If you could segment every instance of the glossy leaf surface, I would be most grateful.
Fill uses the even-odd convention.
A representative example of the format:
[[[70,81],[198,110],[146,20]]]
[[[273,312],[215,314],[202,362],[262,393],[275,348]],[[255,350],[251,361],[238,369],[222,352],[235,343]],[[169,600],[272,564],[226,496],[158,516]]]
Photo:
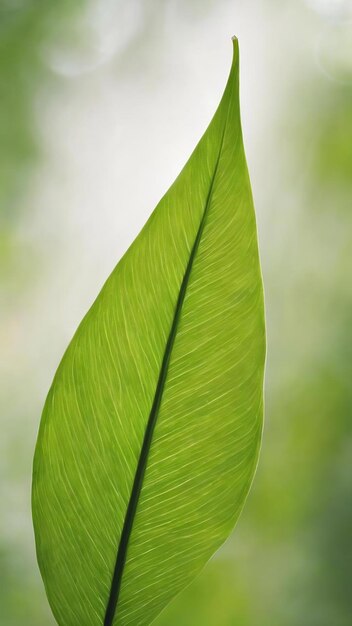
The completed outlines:
[[[230,533],[243,506],[256,466],[262,427],[262,390],[265,344],[263,303],[254,211],[242,139],[239,108],[238,45],[234,39],[234,57],[229,79],[217,112],[184,169],[154,211],[140,234],[116,267],[78,329],[61,362],[46,400],[35,454],[33,484],[33,512],[38,560],[51,606],[59,626],[148,625],[172,597],[188,584]]]

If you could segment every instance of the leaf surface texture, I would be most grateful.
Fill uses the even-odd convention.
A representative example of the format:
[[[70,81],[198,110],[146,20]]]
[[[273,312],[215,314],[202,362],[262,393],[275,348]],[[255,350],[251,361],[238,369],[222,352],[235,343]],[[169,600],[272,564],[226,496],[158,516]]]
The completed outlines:
[[[234,58],[228,82],[215,116],[180,175],[157,206],[141,232],[115,268],[75,334],[59,366],[45,404],[35,453],[32,498],[38,560],[51,606],[59,626],[128,626],[149,624],[163,608],[195,576],[230,533],[243,506],[255,470],[262,431],[262,392],[265,346],[263,299],[253,204],[243,145],[239,110],[238,43],[234,40]]]

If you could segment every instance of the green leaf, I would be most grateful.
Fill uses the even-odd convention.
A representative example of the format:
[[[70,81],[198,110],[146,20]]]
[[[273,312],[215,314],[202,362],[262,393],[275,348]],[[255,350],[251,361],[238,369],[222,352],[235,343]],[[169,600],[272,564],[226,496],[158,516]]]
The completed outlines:
[[[148,625],[163,608],[195,576],[230,533],[242,509],[255,470],[262,431],[262,391],[265,345],[262,285],[258,256],[255,219],[240,125],[238,73],[238,44],[235,38],[233,63],[225,92],[213,120],[186,165],[114,271],[80,325],[61,362],[45,404],[35,453],[32,501],[38,560],[53,613],[61,626]]]

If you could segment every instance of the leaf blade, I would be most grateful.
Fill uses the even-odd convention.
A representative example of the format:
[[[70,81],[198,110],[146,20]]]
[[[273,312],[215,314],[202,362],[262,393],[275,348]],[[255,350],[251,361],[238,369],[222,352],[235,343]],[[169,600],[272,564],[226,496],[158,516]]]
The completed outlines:
[[[110,597],[105,624],[148,624],[174,594],[191,579],[227,535],[240,510],[256,464],[261,428],[261,395],[264,354],[263,305],[252,200],[241,135],[238,99],[238,49],[235,41],[233,65],[224,95],[210,126],[185,167],[113,273],[78,330],[58,370],[44,410],[34,466],[33,509],[39,562],[54,613],[60,625],[102,624]],[[177,311],[179,315],[165,373],[160,401],[121,569],[114,600],[111,589],[111,578],[140,459],[140,451],[163,367],[166,349]],[[215,447],[219,463],[212,466],[215,487],[211,492],[210,504],[205,523],[194,514],[194,501],[204,511],[207,503],[208,451]],[[242,391],[235,394],[238,412],[242,404],[250,415],[250,431],[235,424],[233,373],[237,371]],[[206,357],[222,335],[228,340],[205,369]],[[235,345],[238,354],[245,345],[250,358],[240,360],[224,348]],[[231,475],[243,455],[247,472],[237,472],[238,490]],[[227,415],[214,429],[212,406]],[[236,453],[225,456],[218,451],[230,440]],[[199,477],[188,454],[202,460]],[[199,525],[204,536],[194,551],[194,537],[199,537]],[[195,432],[203,423],[203,436],[193,441]],[[255,387],[256,407],[248,401]],[[70,496],[71,503],[63,512],[62,503]],[[185,286],[181,307],[177,308],[183,284]],[[245,455],[240,449],[247,436],[248,441]],[[227,490],[221,499],[216,493],[219,488]],[[224,373],[224,359],[233,365]],[[67,543],[61,546],[60,537],[65,537]],[[175,515],[168,509],[171,501]],[[198,421],[187,420],[193,414]]]

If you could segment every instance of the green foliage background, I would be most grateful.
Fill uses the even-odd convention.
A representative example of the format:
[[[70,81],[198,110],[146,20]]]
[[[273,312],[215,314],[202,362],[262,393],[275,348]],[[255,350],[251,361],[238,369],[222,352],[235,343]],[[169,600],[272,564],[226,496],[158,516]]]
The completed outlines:
[[[352,485],[350,471],[352,450],[351,249],[352,76],[350,3],[339,0],[252,0],[246,4],[237,0],[119,2],[0,0],[0,172],[1,378],[0,624],[6,626],[44,626],[53,624],[36,563],[30,511],[30,482],[32,457],[42,404],[58,362],[74,330],[103,281],[182,166],[216,108],[231,60],[231,34],[240,36],[243,128],[256,205],[267,306],[268,350],[266,385],[266,423],[262,453],[254,486],[235,533],[198,578],[157,620],[158,626],[274,626],[347,626],[351,620]]]

